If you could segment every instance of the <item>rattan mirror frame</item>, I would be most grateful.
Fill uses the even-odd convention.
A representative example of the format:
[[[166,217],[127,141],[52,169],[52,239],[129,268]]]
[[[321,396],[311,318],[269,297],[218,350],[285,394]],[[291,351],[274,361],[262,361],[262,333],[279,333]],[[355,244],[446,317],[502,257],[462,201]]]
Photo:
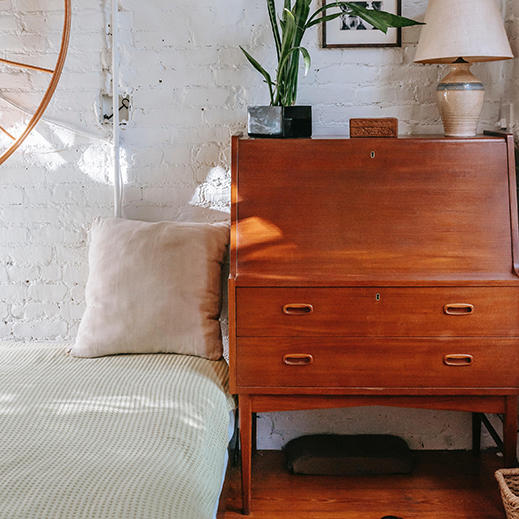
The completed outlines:
[[[21,135],[17,137],[12,136],[8,131],[1,127],[0,130],[14,141],[9,148],[0,155],[0,164],[2,164],[16,151],[36,125],[43,115],[57,87],[64,65],[69,45],[71,26],[71,0],[64,0],[64,19],[60,49],[54,70],[44,68],[0,58],[0,62],[15,67],[19,67],[40,72],[52,74],[52,76],[46,91],[39,105]]]

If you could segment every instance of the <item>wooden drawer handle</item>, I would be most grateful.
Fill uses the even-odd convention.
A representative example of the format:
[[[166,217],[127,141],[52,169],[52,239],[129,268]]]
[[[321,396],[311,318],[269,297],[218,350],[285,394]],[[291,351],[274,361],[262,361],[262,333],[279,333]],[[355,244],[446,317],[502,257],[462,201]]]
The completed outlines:
[[[289,304],[283,306],[283,313],[287,315],[305,315],[310,314],[315,310],[311,304],[297,303],[293,303]]]
[[[473,360],[473,356],[468,354],[449,354],[445,355],[443,360],[445,365],[457,367],[468,366],[472,365]]]
[[[454,304],[448,304],[444,306],[444,313],[448,315],[460,316],[465,315],[471,315],[474,311],[474,306],[470,304],[456,303]]]
[[[283,363],[287,365],[294,366],[299,366],[308,365],[314,362],[313,356],[309,354],[288,354],[283,357]]]

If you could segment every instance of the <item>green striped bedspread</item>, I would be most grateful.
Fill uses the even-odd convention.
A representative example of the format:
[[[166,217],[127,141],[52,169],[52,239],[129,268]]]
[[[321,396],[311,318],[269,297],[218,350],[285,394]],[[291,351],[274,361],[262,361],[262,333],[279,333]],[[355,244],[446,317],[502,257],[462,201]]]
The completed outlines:
[[[0,343],[0,519],[212,519],[220,489],[228,439],[229,413],[235,405],[227,390],[228,370],[225,362],[171,354],[127,355],[78,360],[66,354],[67,344],[11,343]]]

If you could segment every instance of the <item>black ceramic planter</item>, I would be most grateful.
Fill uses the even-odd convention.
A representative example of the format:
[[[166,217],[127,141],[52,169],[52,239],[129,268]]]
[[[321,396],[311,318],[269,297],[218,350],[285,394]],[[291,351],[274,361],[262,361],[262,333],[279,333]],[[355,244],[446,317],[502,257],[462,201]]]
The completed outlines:
[[[285,138],[306,137],[312,136],[312,115],[311,106],[253,106],[248,108],[248,136],[255,137]]]

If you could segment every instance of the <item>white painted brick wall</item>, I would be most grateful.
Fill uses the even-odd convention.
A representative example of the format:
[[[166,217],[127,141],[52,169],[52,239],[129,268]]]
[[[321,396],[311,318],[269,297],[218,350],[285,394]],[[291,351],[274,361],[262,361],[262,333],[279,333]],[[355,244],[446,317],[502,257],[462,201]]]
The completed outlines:
[[[269,102],[261,77],[249,66],[237,45],[243,45],[272,72],[275,61],[264,0],[153,0],[120,0],[121,91],[131,96],[132,118],[121,131],[123,172],[125,179],[125,216],[148,220],[171,219],[213,221],[229,218],[230,134],[245,130],[247,105]],[[111,91],[110,5],[108,0],[74,0],[70,49],[61,81],[45,117],[78,130],[81,134],[41,122],[19,152],[0,167],[0,339],[33,340],[73,340],[84,309],[84,289],[87,278],[87,229],[93,217],[112,215],[110,127],[100,125],[100,95]],[[402,49],[320,49],[320,31],[310,30],[304,41],[312,56],[312,70],[300,83],[299,102],[314,105],[314,134],[347,135],[349,117],[398,117],[401,133],[440,133],[442,129],[435,103],[435,89],[443,67],[412,64],[419,32],[417,28],[404,29]],[[264,415],[259,422],[260,447],[277,448],[288,438],[310,431],[392,432],[406,437],[414,448],[467,447],[470,440],[467,414],[377,409],[348,410]],[[59,45],[62,0],[4,0],[0,6],[0,34],[3,56],[52,68]],[[518,102],[519,68],[516,60],[505,64],[487,64],[475,66],[487,85],[487,99],[480,129],[496,127],[502,99]],[[29,109],[36,107],[49,79],[45,75],[0,67],[1,95]],[[518,56],[518,2],[507,0],[507,26]],[[403,0],[404,16],[423,18],[426,0]],[[0,126],[16,126],[20,114],[0,101]]]

